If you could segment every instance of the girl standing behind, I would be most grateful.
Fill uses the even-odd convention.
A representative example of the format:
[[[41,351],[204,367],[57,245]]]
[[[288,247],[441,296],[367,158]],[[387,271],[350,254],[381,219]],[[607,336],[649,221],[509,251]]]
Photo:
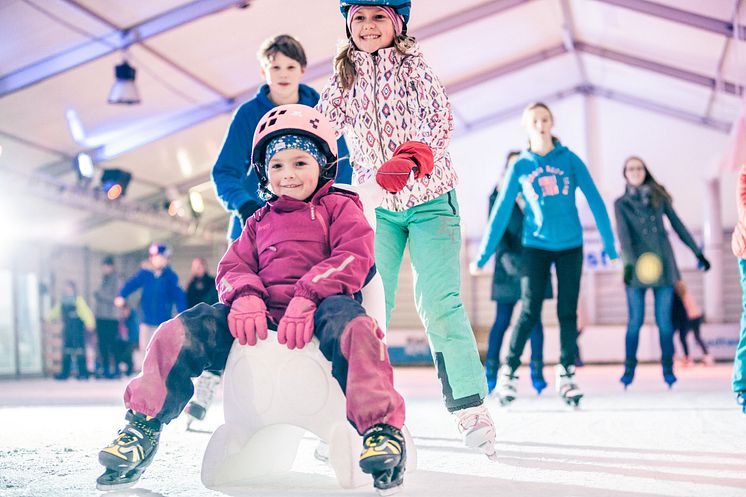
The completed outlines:
[[[525,203],[521,196],[515,202],[507,228],[496,249],[491,298],[497,303],[495,320],[489,334],[485,365],[488,392],[492,393],[496,385],[497,372],[500,365],[500,353],[505,332],[509,326],[515,306],[521,297],[520,271],[523,248],[521,240],[523,228],[523,211]],[[543,375],[543,348],[544,334],[541,319],[539,319],[530,334],[531,346],[531,374],[532,384],[539,394],[547,385]],[[519,151],[511,151],[508,155],[505,166],[505,171],[512,166],[520,155]],[[498,196],[498,189],[496,186],[489,198],[489,214]],[[551,282],[548,282],[544,298],[552,298]]]
[[[336,58],[334,74],[323,91],[317,107],[345,137],[349,147],[355,184],[370,184],[374,181],[386,191],[381,206],[376,209],[375,253],[377,266],[384,282],[387,322],[394,306],[399,272],[405,247],[408,243],[414,275],[416,306],[430,342],[447,409],[455,415],[466,446],[480,449],[490,457],[495,457],[495,428],[484,402],[486,384],[473,333],[460,296],[459,252],[461,247],[459,210],[454,189],[457,177],[447,150],[453,126],[449,102],[437,78],[422,56],[415,40],[405,35],[411,2],[407,0],[342,0],[339,5],[346,20],[349,39]]]
[[[533,103],[524,110],[523,123],[529,135],[529,147],[509,170],[502,182],[500,194],[491,213],[488,232],[482,238],[479,257],[473,265],[476,272],[483,267],[492,255],[508,224],[516,195],[521,192],[526,203],[524,213],[523,238],[522,310],[511,337],[510,349],[506,362],[499,370],[497,392],[502,404],[513,402],[516,394],[516,371],[520,365],[520,358],[532,328],[540,318],[546,284],[550,277],[550,267],[554,263],[557,277],[557,309],[560,328],[560,360],[556,370],[557,377],[556,390],[569,405],[578,405],[583,394],[573,380],[577,347],[577,307],[583,258],[582,247],[582,229],[575,201],[575,190],[580,187],[588,201],[601,235],[605,251],[612,260],[618,258],[610,222],[602,199],[585,165],[580,158],[564,146],[551,133],[554,122],[552,113],[544,103]]]
[[[61,371],[55,375],[55,379],[66,380],[70,375],[74,358],[77,371],[76,378],[80,380],[89,378],[89,373],[86,363],[86,344],[85,340],[86,330],[93,330],[95,326],[94,315],[82,296],[77,294],[77,288],[74,281],[68,280],[64,285],[61,300],[49,312],[46,319],[51,321],[61,319],[63,324],[62,335],[63,340],[62,349],[62,360]]]
[[[670,387],[677,380],[673,370],[673,356],[674,352],[672,316],[673,286],[680,276],[663,222],[664,214],[680,238],[692,251],[707,272],[710,265],[672,207],[672,199],[666,189],[655,180],[642,160],[637,157],[630,157],[624,162],[623,174],[627,183],[625,193],[615,201],[615,212],[624,263],[624,277],[628,306],[628,323],[626,337],[626,349],[625,370],[620,380],[625,387],[632,383],[637,362],[636,357],[639,339],[639,332],[644,319],[645,292],[652,287],[655,297],[655,317],[659,330],[661,350],[661,358],[664,380]]]

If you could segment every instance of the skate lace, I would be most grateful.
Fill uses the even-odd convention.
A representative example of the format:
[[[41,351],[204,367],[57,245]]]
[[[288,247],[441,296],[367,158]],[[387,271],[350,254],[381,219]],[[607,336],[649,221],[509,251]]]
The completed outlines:
[[[464,409],[455,412],[455,413],[459,420],[458,427],[461,432],[468,430],[477,429],[486,426],[492,426],[493,424],[486,407],[482,403],[482,405]]]

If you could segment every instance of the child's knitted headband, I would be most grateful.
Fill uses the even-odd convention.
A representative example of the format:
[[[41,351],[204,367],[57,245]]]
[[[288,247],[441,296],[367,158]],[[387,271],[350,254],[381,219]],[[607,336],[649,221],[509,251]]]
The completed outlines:
[[[395,11],[392,7],[384,6],[380,6],[379,8],[383,10],[393,23],[395,36],[398,36],[402,34],[404,23],[404,18]],[[359,5],[352,5],[349,9],[347,17],[347,27],[351,34],[352,31],[351,24],[355,14],[358,10],[365,6]]]
[[[305,136],[289,134],[276,137],[267,144],[265,154],[265,169],[274,155],[279,152],[286,149],[297,149],[306,152],[312,156],[322,168],[326,162],[318,147],[313,140]]]

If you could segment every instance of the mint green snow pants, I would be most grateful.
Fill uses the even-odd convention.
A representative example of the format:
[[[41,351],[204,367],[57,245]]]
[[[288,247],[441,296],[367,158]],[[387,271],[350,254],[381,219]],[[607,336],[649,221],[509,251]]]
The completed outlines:
[[[455,190],[451,191],[435,199],[400,212],[376,208],[377,224],[375,242],[376,265],[384,283],[387,325],[394,306],[398,283],[398,277],[405,247],[408,241],[414,279],[414,287],[416,308],[426,330],[446,405],[449,411],[480,405],[486,394],[486,382],[473,333],[460,296],[460,262],[459,255],[461,246],[460,219]]]

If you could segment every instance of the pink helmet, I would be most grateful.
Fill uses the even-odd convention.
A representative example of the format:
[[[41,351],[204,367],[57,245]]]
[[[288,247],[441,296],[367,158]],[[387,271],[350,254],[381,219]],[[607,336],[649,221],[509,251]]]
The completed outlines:
[[[338,148],[334,130],[325,116],[312,107],[300,104],[287,104],[275,107],[261,118],[255,130],[252,146],[252,163],[259,178],[260,188],[266,189],[267,181],[265,159],[266,147],[270,140],[279,136],[291,134],[305,136],[313,140],[327,161],[327,164],[320,164],[321,170],[321,177],[325,179],[334,179],[336,175]]]

